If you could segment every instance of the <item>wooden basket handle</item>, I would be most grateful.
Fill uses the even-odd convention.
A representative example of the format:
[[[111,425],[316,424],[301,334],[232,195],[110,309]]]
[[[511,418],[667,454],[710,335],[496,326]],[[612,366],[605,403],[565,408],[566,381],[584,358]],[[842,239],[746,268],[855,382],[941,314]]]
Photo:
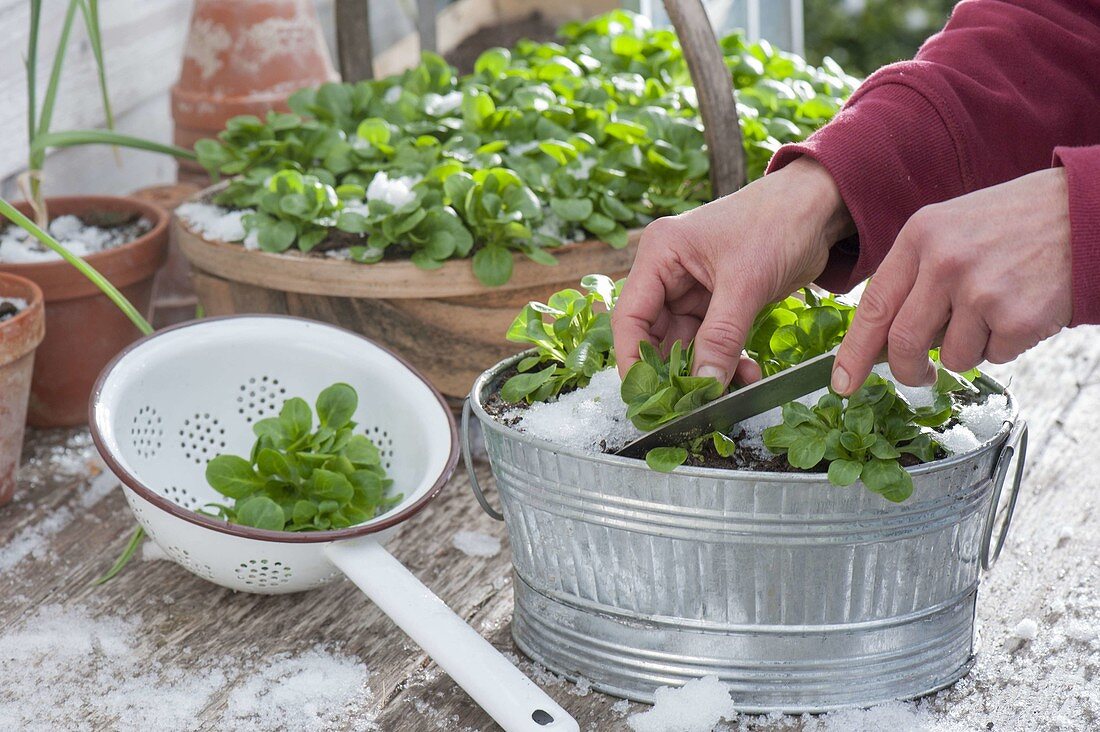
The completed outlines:
[[[702,0],[664,0],[666,11],[679,38],[682,51],[696,90],[710,162],[710,176],[713,197],[717,198],[738,190],[745,182],[746,177],[743,144],[736,107],[736,97],[731,74],[725,64],[723,54],[703,4]]]

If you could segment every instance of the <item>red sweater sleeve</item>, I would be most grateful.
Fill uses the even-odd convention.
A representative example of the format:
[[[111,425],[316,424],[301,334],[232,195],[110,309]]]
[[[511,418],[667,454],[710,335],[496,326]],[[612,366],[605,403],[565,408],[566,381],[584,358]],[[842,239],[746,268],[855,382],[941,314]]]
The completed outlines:
[[[1071,325],[1088,324],[1100,324],[1100,144],[1089,147],[1056,147],[1054,153],[1054,163],[1066,169],[1071,232],[1073,317]]]
[[[1056,147],[1075,148],[1100,144],[1100,4],[1094,0],[965,0],[956,7],[944,31],[927,40],[914,60],[887,66],[866,79],[835,119],[801,144],[783,146],[770,162],[769,173],[805,154],[818,160],[835,179],[856,225],[857,236],[836,245],[820,284],[832,290],[845,291],[871,274],[882,261],[905,222],[919,208],[1049,167]],[[1094,213],[1100,193],[1100,173],[1095,152],[1062,150],[1060,159],[1069,172],[1074,244],[1075,288],[1075,322],[1100,318],[1100,214]]]

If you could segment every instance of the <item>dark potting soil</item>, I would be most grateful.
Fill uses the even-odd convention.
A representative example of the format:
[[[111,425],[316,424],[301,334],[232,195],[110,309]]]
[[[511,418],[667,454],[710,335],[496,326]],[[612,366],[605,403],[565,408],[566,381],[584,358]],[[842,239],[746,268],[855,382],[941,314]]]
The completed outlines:
[[[556,27],[536,11],[527,17],[505,23],[480,29],[444,56],[446,61],[457,68],[460,74],[468,74],[473,72],[476,60],[484,51],[494,47],[513,48],[518,41],[525,39],[541,42],[553,41],[556,36]]]
[[[484,410],[497,421],[506,426],[514,428],[520,420],[519,416],[507,417],[507,413],[514,411],[527,409],[529,405],[525,402],[515,404],[505,401],[500,395],[500,388],[511,377],[519,373],[517,367],[513,366],[499,375],[487,400],[483,405]]]
[[[18,314],[19,310],[13,302],[4,301],[0,303],[0,323],[11,318]]]
[[[699,454],[689,454],[686,465],[693,467],[763,472],[792,473],[827,473],[827,465],[811,471],[790,466],[785,456],[759,453],[756,449],[744,445],[746,433],[742,431],[732,437],[737,445],[733,454],[728,457],[719,455],[711,440],[704,440]],[[492,385],[491,393],[483,405],[486,412],[497,421],[508,427],[515,428],[522,418],[518,415],[507,416],[511,413],[524,411],[530,406],[526,402],[510,403],[500,397],[500,387],[519,371],[514,365],[500,374]],[[904,453],[899,460],[902,466],[907,468],[922,464],[918,457]],[[976,403],[981,395],[967,394],[957,400],[962,404]],[[934,459],[941,459],[947,455],[941,448]],[[601,442],[603,452],[610,453],[605,444]],[[953,418],[951,424],[958,420]]]

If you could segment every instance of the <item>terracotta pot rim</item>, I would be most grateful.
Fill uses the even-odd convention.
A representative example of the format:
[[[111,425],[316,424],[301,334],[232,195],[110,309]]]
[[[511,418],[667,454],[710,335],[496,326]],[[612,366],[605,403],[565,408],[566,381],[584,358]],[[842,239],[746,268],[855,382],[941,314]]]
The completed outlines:
[[[44,320],[44,296],[40,287],[32,280],[22,276],[0,271],[0,297],[19,297],[27,300],[27,306],[18,312],[15,316],[0,322],[0,331],[12,330],[25,328],[29,331],[37,331],[37,333],[24,343],[23,347],[16,347],[10,357],[0,349],[0,368],[17,360],[36,348],[45,335]],[[32,295],[29,299],[16,295],[4,294],[9,291],[5,285],[19,285]]]
[[[56,209],[83,208],[94,211],[99,204],[110,203],[115,207],[103,210],[130,210],[150,220],[153,227],[136,239],[114,247],[87,255],[83,259],[121,289],[151,276],[163,265],[167,255],[170,214],[160,205],[129,196],[96,195],[46,197],[47,206]],[[101,292],[66,260],[58,259],[40,262],[0,263],[0,270],[34,280],[44,280],[40,285],[48,302],[76,299]],[[121,261],[139,254],[145,249],[156,250],[128,264]],[[25,200],[12,204],[26,214],[29,205]],[[7,221],[8,226],[16,225]]]
[[[309,80],[297,80],[250,92],[219,94],[201,88],[185,87],[177,83],[170,88],[171,103],[174,109],[183,103],[194,104],[213,104],[219,106],[256,106],[269,107],[273,104],[285,105],[288,93],[304,88],[315,87],[325,83],[333,83],[341,81],[339,75],[334,72],[323,81]],[[203,112],[175,110],[177,112],[196,119],[204,118]]]
[[[527,288],[561,280],[561,272],[572,266],[589,265],[578,277],[596,271],[620,271],[629,268],[629,262],[614,261],[628,256],[641,234],[641,229],[630,229],[630,245],[618,250],[605,242],[595,239],[566,243],[553,251],[560,263],[556,266],[538,264],[515,252],[513,277],[506,283],[496,287],[484,285],[473,276],[471,257],[449,260],[435,270],[425,270],[414,265],[410,259],[389,260],[367,265],[341,259],[290,251],[279,253],[245,249],[240,242],[228,242],[204,236],[174,212],[172,216],[180,248],[196,269],[235,281],[271,289],[307,294],[384,299],[432,299],[481,295]],[[226,185],[220,182],[197,193],[188,202],[202,202]],[[265,272],[253,273],[240,264],[247,264],[282,273],[280,280],[272,280]],[[604,258],[603,266],[572,260],[599,252]],[[299,268],[312,270],[296,278],[292,288],[287,283]]]

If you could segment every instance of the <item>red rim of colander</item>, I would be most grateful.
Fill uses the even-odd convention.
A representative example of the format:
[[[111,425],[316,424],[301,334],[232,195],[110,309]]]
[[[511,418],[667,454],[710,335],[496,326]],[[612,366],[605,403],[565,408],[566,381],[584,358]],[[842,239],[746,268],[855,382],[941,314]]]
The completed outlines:
[[[366,337],[342,327],[302,317],[267,314],[243,314],[210,317],[169,326],[130,344],[110,361],[97,378],[89,404],[89,427],[94,444],[104,461],[121,482],[145,500],[176,517],[208,529],[244,538],[287,543],[321,543],[373,534],[395,526],[420,512],[445,486],[456,468],[459,454],[457,426],[454,416],[441,393],[414,367],[402,356]],[[169,500],[149,488],[122,466],[106,448],[96,418],[105,381],[121,360],[148,341],[169,332],[223,320],[251,319],[253,318],[299,321],[340,331],[365,341],[378,348],[402,364],[431,391],[446,416],[450,430],[450,449],[445,468],[432,487],[421,497],[401,510],[385,515],[377,522],[336,530],[309,532],[272,531],[237,525],[190,511]]]

